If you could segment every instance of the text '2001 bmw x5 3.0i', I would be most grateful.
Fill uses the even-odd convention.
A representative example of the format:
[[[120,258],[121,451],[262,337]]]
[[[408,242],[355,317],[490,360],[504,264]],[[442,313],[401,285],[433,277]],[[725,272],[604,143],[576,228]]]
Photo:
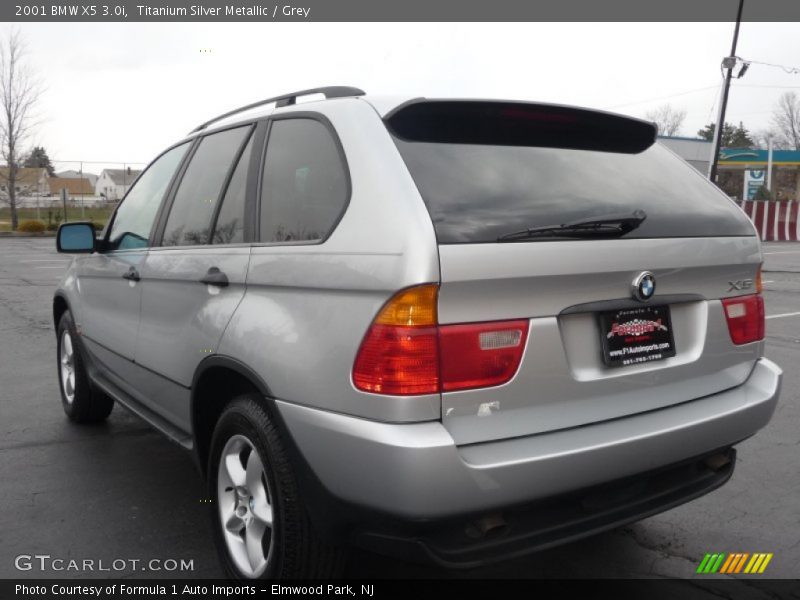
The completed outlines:
[[[658,143],[652,124],[592,110],[518,102],[371,98],[354,88],[325,88],[266,100],[208,122],[156,158],[137,180],[100,236],[87,224],[67,223],[58,230],[59,251],[78,253],[53,299],[64,411],[76,422],[103,420],[117,401],[193,452],[207,479],[215,536],[226,572],[240,578],[334,575],[342,565],[343,547],[351,545],[452,566],[476,565],[571,540],[657,513],[718,488],[733,474],[736,445],[769,422],[779,394],[781,370],[764,357],[764,310],[760,284],[761,249],[752,224],[730,199]],[[312,91],[326,98],[297,103]]]

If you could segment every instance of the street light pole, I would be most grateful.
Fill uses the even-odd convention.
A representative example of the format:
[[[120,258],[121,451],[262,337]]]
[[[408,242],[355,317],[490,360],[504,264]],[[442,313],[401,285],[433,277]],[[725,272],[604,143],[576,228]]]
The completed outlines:
[[[714,134],[714,138],[712,146],[712,153],[708,175],[711,182],[716,183],[718,162],[722,134],[724,129],[725,117],[730,85],[734,68],[736,63],[735,57],[744,0],[739,0],[738,10],[733,40],[730,55],[723,60],[723,67],[727,67],[727,73],[724,81],[721,100]]]

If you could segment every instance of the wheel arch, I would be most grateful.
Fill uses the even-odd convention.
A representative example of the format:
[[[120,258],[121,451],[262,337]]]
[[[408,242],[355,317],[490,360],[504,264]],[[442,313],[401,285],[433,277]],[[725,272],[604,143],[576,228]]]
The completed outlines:
[[[191,423],[194,454],[201,473],[206,474],[211,437],[218,419],[231,400],[244,393],[256,393],[261,397],[272,414],[277,414],[269,386],[256,372],[237,359],[222,355],[214,355],[203,360],[198,366],[193,377],[191,388]],[[278,416],[277,421],[282,425]]]
[[[203,476],[207,476],[211,438],[217,421],[229,403],[243,393],[254,393],[258,395],[284,438],[297,478],[297,482],[307,500],[308,513],[319,533],[333,543],[348,530],[353,520],[353,512],[351,508],[333,495],[326,489],[308,464],[285,423],[267,383],[252,369],[244,363],[232,357],[221,355],[214,355],[203,360],[198,367],[192,382],[191,405],[191,419],[194,457]],[[214,402],[213,398],[218,391],[223,401]]]
[[[54,328],[57,334],[58,325],[62,315],[70,309],[69,304],[64,294],[60,292],[56,292],[53,298],[52,308],[53,312],[53,318]]]

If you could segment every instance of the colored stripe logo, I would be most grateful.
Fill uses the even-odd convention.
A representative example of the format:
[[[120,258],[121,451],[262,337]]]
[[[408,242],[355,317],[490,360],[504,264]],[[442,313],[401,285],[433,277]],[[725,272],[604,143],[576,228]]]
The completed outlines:
[[[699,574],[737,574],[741,573],[750,574],[762,574],[773,557],[773,553],[706,553],[696,571]]]

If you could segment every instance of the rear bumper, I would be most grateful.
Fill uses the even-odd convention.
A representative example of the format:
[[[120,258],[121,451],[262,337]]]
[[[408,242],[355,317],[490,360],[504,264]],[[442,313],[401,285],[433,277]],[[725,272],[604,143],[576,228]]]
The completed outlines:
[[[657,514],[710,492],[727,482],[735,469],[736,451],[730,448],[650,472],[491,513],[420,523],[383,519],[364,519],[350,527],[350,539],[359,547],[407,560],[428,563],[432,562],[448,568],[470,568],[513,558],[589,536]]]
[[[376,422],[277,401],[277,408],[305,462],[327,492],[340,501],[408,521],[432,521],[524,504],[653,471],[728,447],[754,434],[768,423],[774,411],[780,389],[782,370],[771,361],[761,358],[744,384],[724,392],[660,410],[582,427],[507,440],[457,447],[441,423],[393,424]]]

